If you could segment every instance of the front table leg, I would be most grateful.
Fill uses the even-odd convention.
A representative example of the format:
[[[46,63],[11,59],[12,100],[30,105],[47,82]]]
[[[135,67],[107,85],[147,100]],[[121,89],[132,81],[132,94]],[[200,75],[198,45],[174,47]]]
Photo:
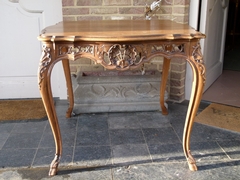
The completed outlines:
[[[190,149],[190,137],[192,128],[197,111],[199,106],[203,91],[203,89],[205,82],[205,65],[204,67],[203,62],[202,55],[200,49],[200,45],[198,42],[197,46],[193,46],[194,50],[192,55],[188,60],[189,63],[192,69],[193,75],[193,79],[191,96],[190,99],[186,118],[183,136],[183,147],[184,151],[189,167],[190,171],[195,171],[198,169],[197,168],[195,160],[192,155]]]
[[[56,150],[55,157],[50,166],[50,168],[49,175],[52,176],[56,174],[57,172],[58,166],[62,152],[62,143],[59,125],[54,105],[52,94],[50,78],[51,78],[51,72],[54,65],[55,64],[53,58],[54,58],[54,54],[53,50],[52,45],[51,43],[47,44],[43,44],[42,55],[40,62],[38,75],[39,83],[39,87],[45,109],[46,110],[49,121],[53,134],[54,137]]]

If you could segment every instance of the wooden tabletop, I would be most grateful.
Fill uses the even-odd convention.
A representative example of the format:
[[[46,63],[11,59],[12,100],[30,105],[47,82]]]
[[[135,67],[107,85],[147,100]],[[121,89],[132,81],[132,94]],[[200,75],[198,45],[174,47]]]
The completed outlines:
[[[203,38],[206,36],[201,33],[196,31],[187,24],[179,24],[175,22],[167,20],[102,20],[100,21],[64,21],[52,26],[50,26],[42,30],[42,34],[37,38],[41,41],[94,41],[92,42],[101,41],[107,42],[114,41],[134,41],[157,40],[162,40],[185,39]]]

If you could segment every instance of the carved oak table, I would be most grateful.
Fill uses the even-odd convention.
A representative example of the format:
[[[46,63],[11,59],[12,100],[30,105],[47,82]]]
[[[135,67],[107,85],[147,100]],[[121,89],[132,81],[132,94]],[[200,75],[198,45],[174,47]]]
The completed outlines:
[[[68,92],[69,107],[65,117],[71,117],[74,101],[69,65],[69,60],[74,60],[83,57],[89,58],[105,67],[107,69],[124,71],[139,68],[145,63],[150,62],[154,56],[164,56],[162,78],[160,92],[160,104],[164,115],[169,114],[164,104],[164,95],[171,58],[176,57],[184,58],[191,65],[193,76],[193,82],[191,96],[187,113],[186,118],[183,136],[183,148],[190,170],[194,171],[198,169],[190,151],[190,138],[192,127],[200,101],[205,81],[205,68],[200,48],[199,40],[206,36],[186,25],[164,20],[134,20],[110,21],[77,21],[61,22],[53,26],[47,27],[38,38],[43,44],[42,55],[40,61],[38,76],[39,80],[39,87],[42,98],[48,117],[54,137],[56,149],[55,157],[50,166],[49,175],[56,175],[62,151],[62,141],[59,126],[52,95],[50,79],[52,70],[54,66],[58,61],[62,61],[63,68],[65,74]]]

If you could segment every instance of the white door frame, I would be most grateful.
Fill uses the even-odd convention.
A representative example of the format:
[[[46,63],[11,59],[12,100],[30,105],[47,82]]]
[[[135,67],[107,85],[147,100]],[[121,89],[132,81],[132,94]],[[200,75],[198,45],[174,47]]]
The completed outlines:
[[[199,11],[200,0],[192,0],[190,1],[189,18],[189,25],[195,29],[197,30],[198,28]],[[188,62],[187,64],[186,71],[185,88],[185,99],[189,100],[190,98],[192,86],[192,80],[193,76],[191,67],[190,66]]]
[[[202,39],[200,42],[202,48],[203,58],[205,58],[206,70],[206,82],[205,86],[204,91],[209,88],[212,83],[222,74],[222,70],[224,57],[224,53],[226,32],[227,22],[228,8],[229,0],[191,0],[190,5],[189,21],[189,25],[196,29],[198,21],[198,14],[200,14],[200,20],[199,31],[207,35],[206,39]],[[192,83],[192,75],[190,66],[187,66],[186,74],[185,89],[185,98],[188,99],[190,98],[190,91]],[[201,12],[197,13],[199,10],[199,6],[201,2]]]

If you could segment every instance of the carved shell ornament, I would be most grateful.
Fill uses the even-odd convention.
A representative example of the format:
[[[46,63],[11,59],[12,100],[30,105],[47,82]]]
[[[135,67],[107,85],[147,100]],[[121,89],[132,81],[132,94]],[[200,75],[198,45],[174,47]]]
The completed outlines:
[[[116,44],[111,47],[108,52],[108,56],[110,61],[109,65],[114,65],[118,67],[123,68],[128,67],[134,64],[135,64],[137,53],[135,50],[135,48],[130,45],[124,45]]]

